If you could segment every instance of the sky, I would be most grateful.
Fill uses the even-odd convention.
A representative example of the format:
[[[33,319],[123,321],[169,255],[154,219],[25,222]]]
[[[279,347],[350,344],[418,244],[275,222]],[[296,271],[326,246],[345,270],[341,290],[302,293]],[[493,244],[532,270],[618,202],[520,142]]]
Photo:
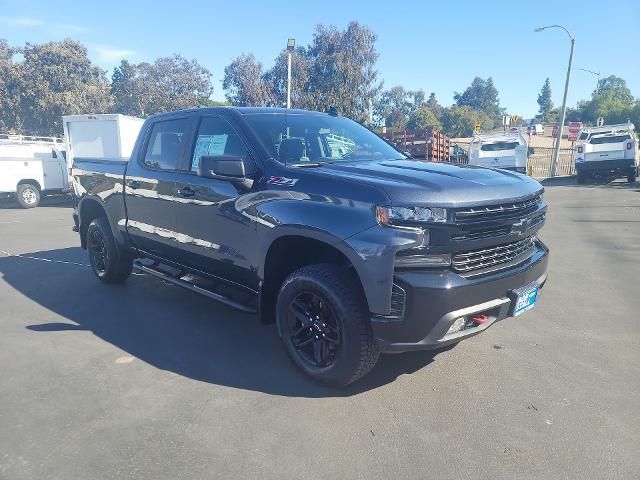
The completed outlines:
[[[0,0],[0,36],[14,46],[70,38],[77,39],[87,46],[90,59],[110,74],[123,57],[137,63],[176,53],[195,59],[211,71],[214,84],[214,99],[223,100],[222,82],[224,67],[242,53],[252,53],[268,69],[290,36],[300,44],[309,44],[317,24],[333,25],[342,29],[354,19],[377,33],[378,71],[386,89],[396,85],[433,92],[443,105],[452,105],[454,92],[462,92],[476,76],[493,78],[502,105],[510,113],[529,119],[538,111],[537,96],[546,77],[550,78],[553,104],[561,105],[570,47],[568,35],[558,28],[534,34],[534,27],[556,24],[564,25],[577,40],[567,105],[589,98],[596,85],[597,76],[577,69],[582,68],[601,73],[601,78],[614,74],[625,79],[635,97],[640,97],[640,61],[637,55],[637,40],[640,33],[640,2],[636,0],[617,0],[611,3],[591,0],[530,1],[413,1],[386,2],[325,0],[321,2],[299,1],[206,1],[184,0],[178,2],[137,0],[77,1]]]

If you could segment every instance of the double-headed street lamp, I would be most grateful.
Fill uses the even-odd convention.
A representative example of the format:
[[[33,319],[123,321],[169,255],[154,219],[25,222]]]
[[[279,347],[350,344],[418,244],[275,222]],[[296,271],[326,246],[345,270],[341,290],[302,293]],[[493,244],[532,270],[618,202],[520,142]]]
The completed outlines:
[[[572,62],[575,44],[575,40],[565,26],[557,25],[551,25],[549,26],[539,27],[534,29],[535,32],[541,32],[546,29],[553,28],[560,28],[566,32],[571,42],[571,46],[564,93],[559,126],[559,134],[556,141],[552,158],[551,171],[551,176],[556,176],[557,168],[557,162],[559,154],[560,145],[566,113],[566,104],[571,72]]]
[[[287,76],[287,109],[291,108],[291,75],[292,53],[295,48],[295,39],[289,38],[287,42],[288,65]]]

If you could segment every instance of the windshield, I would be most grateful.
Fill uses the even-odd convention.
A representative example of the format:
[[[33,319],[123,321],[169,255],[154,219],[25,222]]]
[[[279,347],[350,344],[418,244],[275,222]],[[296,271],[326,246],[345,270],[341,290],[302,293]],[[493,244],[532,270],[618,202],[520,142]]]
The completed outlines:
[[[322,114],[278,113],[264,114],[248,114],[245,118],[273,157],[284,164],[301,166],[341,161],[386,160],[407,158],[388,144],[374,133],[350,119]]]
[[[623,142],[632,138],[628,135],[619,135],[617,136],[610,136],[596,137],[592,137],[589,142],[591,144],[597,144],[618,143]]]
[[[493,143],[486,143],[481,146],[481,151],[496,151],[513,150],[520,144],[517,142],[497,142]]]

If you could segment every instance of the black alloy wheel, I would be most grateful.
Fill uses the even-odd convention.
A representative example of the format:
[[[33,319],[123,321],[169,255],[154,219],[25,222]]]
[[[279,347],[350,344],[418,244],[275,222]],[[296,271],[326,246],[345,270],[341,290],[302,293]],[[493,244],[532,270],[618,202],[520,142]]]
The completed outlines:
[[[106,244],[104,237],[98,229],[92,231],[89,240],[89,252],[92,265],[98,274],[103,274],[107,271],[109,264],[109,257]]]
[[[293,346],[301,359],[316,368],[324,368],[332,366],[335,362],[341,342],[341,331],[338,319],[328,302],[313,292],[302,292],[296,296],[289,305],[287,321],[288,331]]]

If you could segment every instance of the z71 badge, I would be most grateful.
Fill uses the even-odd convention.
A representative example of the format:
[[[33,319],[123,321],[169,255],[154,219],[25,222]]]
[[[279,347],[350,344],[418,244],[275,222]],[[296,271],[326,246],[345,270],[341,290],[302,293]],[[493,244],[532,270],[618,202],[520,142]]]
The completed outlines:
[[[297,183],[299,179],[294,179],[285,177],[275,176],[271,176],[267,182],[269,184],[277,185],[282,186],[293,186]]]

